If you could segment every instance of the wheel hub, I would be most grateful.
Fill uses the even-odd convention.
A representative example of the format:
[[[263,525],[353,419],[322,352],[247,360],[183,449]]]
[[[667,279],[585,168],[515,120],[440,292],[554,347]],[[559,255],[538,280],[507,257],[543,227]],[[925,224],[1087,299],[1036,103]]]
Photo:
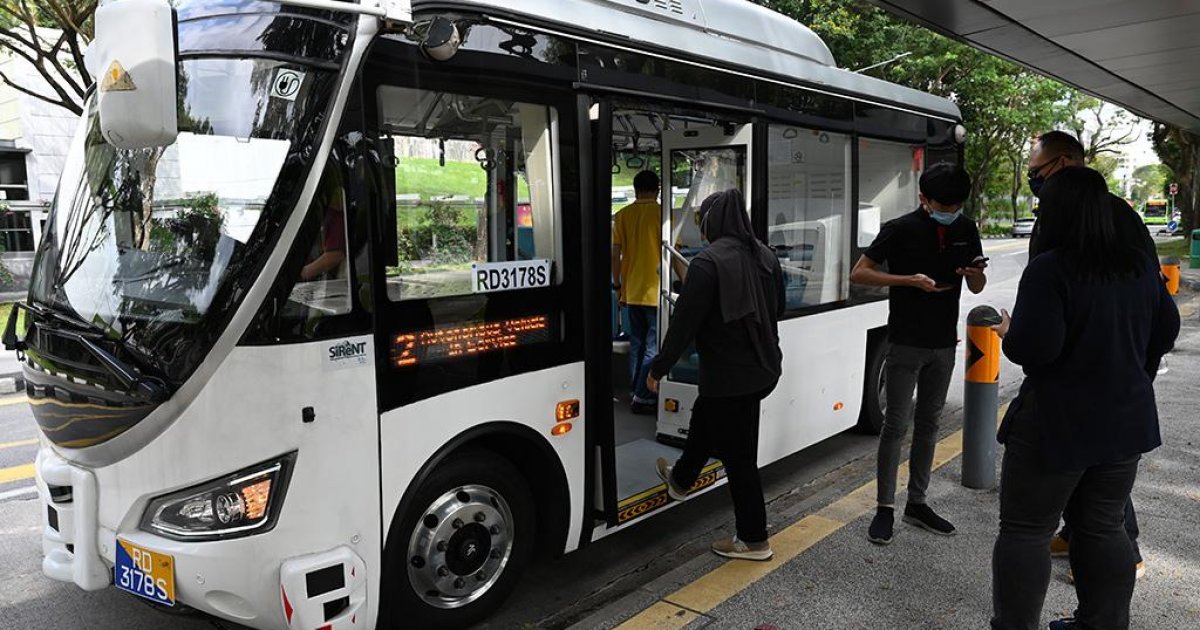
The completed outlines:
[[[408,574],[415,593],[425,602],[438,608],[451,609],[467,605],[480,598],[497,583],[513,551],[512,513],[508,503],[497,491],[482,485],[469,485],[450,490],[434,500],[415,524],[408,546]]]
[[[477,523],[471,523],[456,532],[450,539],[446,556],[447,565],[451,572],[459,576],[472,575],[483,567],[488,559],[492,544],[490,533],[486,527]]]

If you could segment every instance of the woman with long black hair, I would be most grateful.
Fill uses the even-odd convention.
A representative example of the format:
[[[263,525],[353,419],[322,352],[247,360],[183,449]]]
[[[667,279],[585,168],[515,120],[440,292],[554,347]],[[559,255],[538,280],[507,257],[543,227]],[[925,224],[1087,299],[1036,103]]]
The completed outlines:
[[[993,555],[994,630],[1031,630],[1038,628],[1051,570],[1048,546],[1064,510],[1073,526],[1070,557],[1079,604],[1075,617],[1050,623],[1051,630],[1126,630],[1129,626],[1129,609],[1135,582],[1134,556],[1123,526],[1124,507],[1134,483],[1140,456],[1162,444],[1152,380],[1161,357],[1171,348],[1180,328],[1179,312],[1161,280],[1157,263],[1118,235],[1104,178],[1094,170],[1072,166],[1047,181],[1040,195],[1043,253],[1030,261],[1022,277],[1013,311],[998,328],[1006,356],[1025,370],[1025,379],[1000,428],[999,439],[1005,446],[1001,484],[1000,529]]]

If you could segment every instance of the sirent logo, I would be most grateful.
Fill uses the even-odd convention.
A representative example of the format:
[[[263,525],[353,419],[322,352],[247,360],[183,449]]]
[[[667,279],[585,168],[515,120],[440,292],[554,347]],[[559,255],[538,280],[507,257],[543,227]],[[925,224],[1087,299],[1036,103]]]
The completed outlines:
[[[357,366],[366,364],[369,351],[367,342],[354,342],[345,340],[328,347],[326,361],[333,368]]]

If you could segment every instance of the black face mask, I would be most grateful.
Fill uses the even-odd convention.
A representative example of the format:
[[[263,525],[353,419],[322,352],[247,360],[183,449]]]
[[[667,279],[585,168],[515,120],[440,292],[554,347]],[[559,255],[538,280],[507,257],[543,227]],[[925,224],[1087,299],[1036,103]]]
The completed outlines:
[[[1040,175],[1036,175],[1034,176],[1029,176],[1027,180],[1028,185],[1032,193],[1036,196],[1038,196],[1040,189],[1044,185],[1046,178]]]
[[[1059,156],[1037,167],[1031,168],[1027,171],[1027,182],[1032,193],[1037,196],[1040,190],[1046,181],[1046,177],[1040,174],[1045,168],[1061,160],[1065,156]]]

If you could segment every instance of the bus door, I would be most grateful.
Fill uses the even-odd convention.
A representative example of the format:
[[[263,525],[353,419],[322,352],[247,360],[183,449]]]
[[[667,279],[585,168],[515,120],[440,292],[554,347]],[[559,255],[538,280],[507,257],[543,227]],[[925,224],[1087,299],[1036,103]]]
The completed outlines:
[[[704,246],[700,228],[699,210],[703,200],[714,193],[734,189],[742,191],[749,212],[751,196],[751,157],[752,124],[714,126],[664,131],[662,137],[662,156],[664,167],[662,197],[663,242],[660,275],[661,286],[658,330],[660,347],[668,328],[672,309],[680,291],[687,264]],[[657,429],[657,439],[661,442],[682,445],[688,433],[692,408],[698,392],[700,360],[693,344],[660,384]]]

